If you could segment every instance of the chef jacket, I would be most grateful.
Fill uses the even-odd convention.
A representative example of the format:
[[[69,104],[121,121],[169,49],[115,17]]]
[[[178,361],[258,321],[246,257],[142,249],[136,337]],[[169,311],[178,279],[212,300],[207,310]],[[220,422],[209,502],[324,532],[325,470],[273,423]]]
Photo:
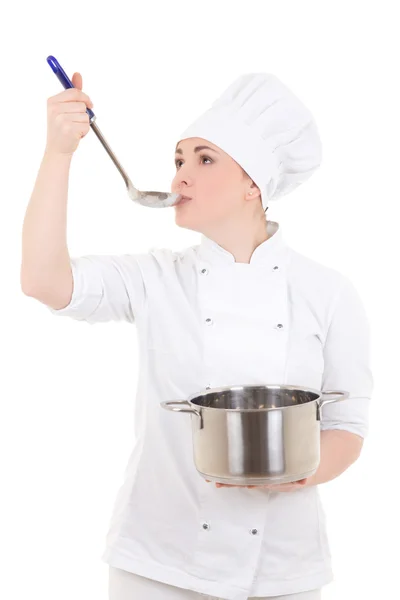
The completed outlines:
[[[323,406],[320,430],[341,429],[365,437],[368,426],[368,410],[373,383],[369,363],[369,322],[357,291],[346,276],[301,254],[287,246],[279,222],[267,222],[268,239],[255,248],[249,263],[236,262],[232,254],[203,234],[200,243],[180,251],[154,247],[149,252],[114,256],[92,255],[71,258],[74,286],[70,305],[58,310],[48,307],[54,313],[90,323],[123,320],[136,325],[140,359],[134,421],[136,438],[116,500],[102,560],[110,565],[172,585],[229,600],[244,600],[252,596],[289,594],[319,588],[333,579],[325,516],[317,486],[305,487],[293,492],[273,492],[260,488],[219,488],[203,479],[194,466],[191,415],[167,411],[160,406],[161,401],[186,399],[190,395],[221,386],[279,384],[304,386],[321,390],[347,390],[350,398]]]

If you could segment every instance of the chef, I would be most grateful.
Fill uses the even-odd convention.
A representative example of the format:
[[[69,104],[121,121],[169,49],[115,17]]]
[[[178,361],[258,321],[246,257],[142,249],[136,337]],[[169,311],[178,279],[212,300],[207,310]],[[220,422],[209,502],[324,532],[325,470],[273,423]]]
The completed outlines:
[[[317,487],[341,474],[358,459],[368,428],[368,412],[373,383],[369,362],[369,323],[360,296],[348,277],[295,251],[285,241],[280,223],[266,220],[268,204],[293,190],[313,174],[321,163],[321,145],[316,125],[308,109],[277,77],[263,72],[241,75],[180,137],[175,150],[176,172],[171,189],[186,198],[174,208],[177,225],[201,233],[200,243],[178,251],[156,248],[144,253],[111,256],[81,256],[70,259],[75,286],[69,306],[51,312],[90,323],[123,320],[136,325],[140,354],[134,423],[136,438],[116,500],[102,560],[110,566],[109,600],[167,600],[211,598],[242,600],[253,598],[312,600],[321,599],[321,588],[333,579],[324,512]],[[161,401],[183,400],[194,393],[221,386],[270,384],[306,386],[320,390],[347,390],[349,398],[323,407],[321,425],[321,463],[314,476],[296,483],[258,487],[219,485],[206,481],[196,470],[193,458],[191,418],[161,409]]]

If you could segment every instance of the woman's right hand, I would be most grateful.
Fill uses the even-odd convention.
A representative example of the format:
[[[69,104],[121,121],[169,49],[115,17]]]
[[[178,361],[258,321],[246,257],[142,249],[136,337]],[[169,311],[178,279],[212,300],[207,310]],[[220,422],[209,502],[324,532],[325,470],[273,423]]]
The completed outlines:
[[[80,141],[88,132],[90,128],[89,116],[85,109],[92,108],[93,104],[89,96],[82,91],[82,76],[78,73],[74,73],[72,78],[73,88],[69,88],[58,94],[49,98],[47,102],[47,131],[46,152],[55,154],[72,155],[78,147]]]

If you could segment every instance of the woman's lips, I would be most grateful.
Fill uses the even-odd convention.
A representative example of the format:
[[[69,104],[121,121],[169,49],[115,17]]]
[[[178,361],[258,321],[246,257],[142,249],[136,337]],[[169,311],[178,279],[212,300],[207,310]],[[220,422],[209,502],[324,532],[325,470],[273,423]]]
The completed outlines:
[[[180,197],[182,198],[178,201],[177,205],[183,204],[191,200],[192,198],[187,197],[183,196]]]

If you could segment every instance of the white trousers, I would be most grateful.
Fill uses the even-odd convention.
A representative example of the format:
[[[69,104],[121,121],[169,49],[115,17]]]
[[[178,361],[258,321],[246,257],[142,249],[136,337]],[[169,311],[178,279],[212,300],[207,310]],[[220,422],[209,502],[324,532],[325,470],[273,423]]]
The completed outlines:
[[[220,599],[196,592],[180,588],[140,576],[130,572],[109,566],[109,600],[207,600],[218,600]],[[311,591],[265,598],[254,598],[254,600],[321,600],[321,590],[317,589]]]

